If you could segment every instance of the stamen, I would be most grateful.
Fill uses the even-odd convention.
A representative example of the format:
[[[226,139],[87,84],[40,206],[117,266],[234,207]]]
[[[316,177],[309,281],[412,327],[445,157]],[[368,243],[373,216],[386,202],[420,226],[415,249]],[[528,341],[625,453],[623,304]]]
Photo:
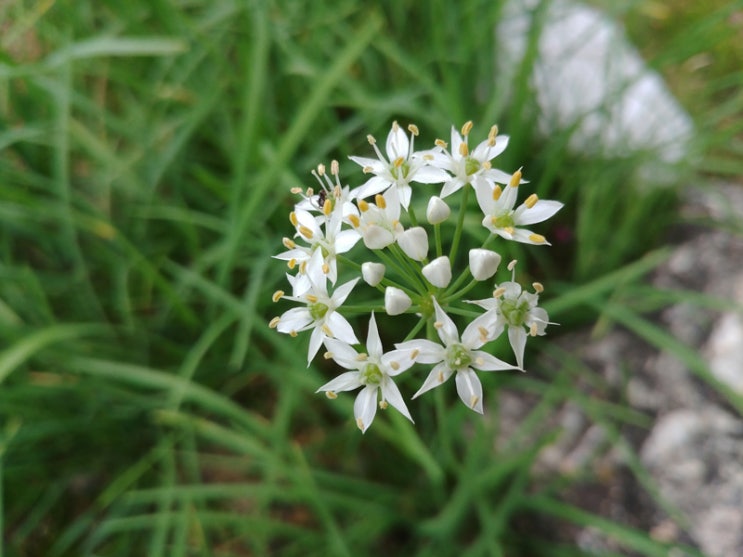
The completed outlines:
[[[510,271],[513,271],[517,263],[517,260],[513,260],[507,265],[507,269]]]
[[[364,166],[362,170],[363,173],[366,174],[372,173],[373,171],[372,167],[368,166]]]
[[[481,167],[487,170],[491,169],[492,167],[492,163],[489,161],[485,161],[481,163]]]
[[[515,231],[515,229],[514,228],[509,226],[510,227],[504,227],[503,230],[507,233],[511,235],[513,235]]]
[[[306,294],[305,297],[306,300],[312,304],[314,304],[318,302],[318,298],[316,295],[312,294]]]
[[[308,261],[306,260],[302,262],[301,261],[299,268],[300,273],[305,274],[306,274],[307,264],[308,266]]]
[[[333,391],[328,391],[325,393],[327,398],[332,400],[337,399],[337,394]]]
[[[509,184],[510,187],[517,187],[520,183],[522,176],[521,169],[518,169],[512,176],[510,181]]]
[[[285,236],[282,240],[283,245],[288,249],[293,249],[297,246],[296,245],[294,241],[286,237]]]
[[[495,185],[495,186],[492,193],[492,197],[494,201],[497,201],[500,197],[502,193],[502,189],[499,185]]]
[[[368,354],[364,353],[358,353],[355,359],[362,362],[367,360],[368,358]]]
[[[480,338],[482,341],[486,341],[488,337],[488,332],[486,328],[482,326],[479,326],[478,329],[479,335],[480,333]]]
[[[485,362],[483,358],[481,357],[479,357],[475,359],[475,364],[478,366],[476,367],[481,367],[483,366]]]
[[[468,121],[462,126],[461,131],[461,135],[463,136],[467,136],[471,131],[473,127],[473,123],[472,121]]]
[[[488,135],[488,145],[492,147],[496,144],[496,137],[498,132],[498,128],[497,125],[493,125],[490,129],[490,131]]]
[[[444,149],[447,149],[448,145],[445,141],[440,139],[436,139],[434,143],[437,146]]]
[[[293,211],[292,211],[289,216],[290,221],[292,225],[296,227],[298,224],[298,219],[295,212]]]
[[[443,383],[445,379],[444,376],[443,371],[440,371],[438,374],[437,379],[439,383]]]
[[[332,332],[332,331],[327,324],[323,324],[321,328],[321,329],[327,336],[332,338],[334,335]]]
[[[327,351],[323,354],[323,358],[326,360],[332,359],[333,357],[333,353],[329,351]]]
[[[302,189],[299,187],[292,187],[289,191],[293,194],[300,194],[302,193]]]
[[[466,157],[469,155],[469,151],[467,143],[463,142],[459,145],[459,152],[461,156]]]
[[[409,124],[407,129],[415,136],[417,137],[419,135],[419,131],[418,127],[414,124]]]
[[[536,244],[542,244],[546,243],[546,239],[543,235],[537,234],[530,234],[528,238],[530,238],[528,239]]]
[[[339,164],[337,160],[332,160],[331,163],[331,175],[335,176],[337,177],[339,173]]]
[[[324,213],[326,217],[331,215],[332,209],[332,202],[328,199],[326,199],[323,205],[323,213]]]
[[[269,328],[273,329],[276,328],[280,321],[280,317],[276,316],[277,317],[272,318],[269,323]]]
[[[363,431],[364,429],[364,423],[362,419],[361,418],[357,418],[356,421],[357,427],[361,430]]]
[[[398,121],[393,121],[393,122],[391,127],[393,132],[397,132],[399,130],[399,126],[397,122]]]
[[[287,262],[288,269],[293,270],[297,264],[297,261],[294,257]]]
[[[352,214],[348,216],[349,220],[354,227],[357,228],[360,226],[360,220],[358,216]]]
[[[321,163],[317,165],[317,174],[320,176],[324,176],[325,174],[325,165]]]
[[[365,200],[359,199],[357,202],[359,208],[362,212],[366,212],[368,210],[369,206],[367,202]]]
[[[533,282],[532,285],[534,289],[537,294],[541,294],[544,290],[544,286],[541,283],[537,282]]]
[[[395,371],[397,371],[398,370],[400,366],[399,362],[394,361],[389,364],[391,368]]]
[[[281,290],[277,290],[272,296],[272,300],[275,304],[277,302],[284,296],[285,292]]]
[[[533,208],[535,204],[536,204],[538,200],[538,196],[536,194],[532,194],[524,201],[524,205],[529,209]]]
[[[532,337],[537,336],[538,332],[538,328],[536,323],[532,323],[530,327],[530,334]]]
[[[475,407],[479,401],[479,397],[476,395],[472,395],[471,399],[470,400],[470,406],[471,408],[475,408]]]
[[[298,229],[301,235],[308,239],[308,240],[312,239],[314,235],[312,230],[307,227],[303,225],[300,225]]]
[[[414,349],[411,353],[410,359],[415,360],[420,353],[419,349]]]
[[[368,135],[367,136],[367,141],[370,143],[368,144],[375,145],[376,143],[376,139],[370,134]]]
[[[395,168],[400,168],[404,162],[405,160],[406,159],[402,156],[400,156],[392,162],[393,166],[397,167]]]
[[[298,334],[296,330],[293,330],[289,332],[289,335],[294,338],[295,338],[299,335]]]
[[[383,410],[385,410],[388,408],[388,404],[386,400],[380,400],[379,403],[379,408]]]
[[[330,267],[327,263],[323,263],[322,268],[323,273],[327,275],[330,271]]]
[[[498,298],[504,295],[506,291],[507,290],[503,287],[499,287],[494,290],[492,295],[494,298]]]
[[[440,321],[436,321],[435,323],[434,321],[434,328],[439,329],[441,329],[444,325],[444,323]]]
[[[381,209],[386,209],[386,201],[382,194],[378,194],[376,195],[375,196],[375,201],[377,206]]]

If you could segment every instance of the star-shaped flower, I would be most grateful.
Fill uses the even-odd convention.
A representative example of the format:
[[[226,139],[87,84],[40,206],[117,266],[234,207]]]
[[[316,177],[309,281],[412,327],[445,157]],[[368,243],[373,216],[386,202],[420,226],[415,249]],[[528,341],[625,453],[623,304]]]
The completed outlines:
[[[466,327],[460,339],[456,325],[442,309],[434,297],[433,301],[436,318],[435,326],[443,346],[430,340],[418,339],[396,344],[396,348],[403,350],[412,350],[417,363],[436,364],[413,399],[425,392],[442,384],[456,372],[456,386],[459,397],[466,406],[479,413],[483,414],[482,397],[482,385],[474,370],[489,371],[516,369],[516,367],[501,360],[484,351],[478,349],[491,339],[481,315]]]
[[[449,175],[441,169],[429,165],[430,154],[422,153],[417,153],[413,151],[414,142],[413,138],[418,134],[418,128],[412,125],[408,128],[411,132],[411,140],[395,121],[394,121],[387,137],[386,146],[386,158],[380,151],[373,136],[368,136],[368,140],[376,152],[378,159],[354,156],[348,157],[353,161],[363,167],[365,173],[375,174],[367,182],[352,192],[353,196],[362,199],[384,191],[389,188],[396,189],[399,197],[399,201],[403,208],[408,209],[412,193],[411,182],[429,184],[440,183],[449,179]]]
[[[319,388],[318,392],[324,390],[329,398],[335,398],[336,392],[353,390],[362,387],[355,401],[354,412],[357,425],[364,432],[369,428],[376,414],[378,396],[382,395],[378,406],[384,410],[390,404],[412,422],[413,420],[398,388],[391,378],[413,366],[414,360],[411,356],[411,350],[395,350],[384,354],[373,312],[370,319],[366,347],[367,353],[359,353],[346,342],[335,339],[325,339],[325,345],[328,350],[328,356],[345,369],[353,370],[342,374]]]
[[[521,177],[520,169],[512,175],[507,186],[503,189],[499,186],[480,181],[475,186],[478,203],[485,216],[482,222],[483,226],[492,232],[506,239],[529,244],[549,244],[544,236],[519,227],[541,222],[551,217],[563,207],[562,203],[550,200],[539,200],[536,194],[532,194],[518,207],[514,209]]]

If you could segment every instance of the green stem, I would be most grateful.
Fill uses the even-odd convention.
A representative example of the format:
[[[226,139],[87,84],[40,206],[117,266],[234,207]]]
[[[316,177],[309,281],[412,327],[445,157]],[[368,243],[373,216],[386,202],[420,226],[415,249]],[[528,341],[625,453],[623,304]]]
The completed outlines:
[[[463,231],[464,220],[467,209],[467,205],[470,189],[471,191],[471,185],[469,184],[465,184],[460,206],[459,215],[452,245],[449,258],[452,265],[455,264],[457,252]]]

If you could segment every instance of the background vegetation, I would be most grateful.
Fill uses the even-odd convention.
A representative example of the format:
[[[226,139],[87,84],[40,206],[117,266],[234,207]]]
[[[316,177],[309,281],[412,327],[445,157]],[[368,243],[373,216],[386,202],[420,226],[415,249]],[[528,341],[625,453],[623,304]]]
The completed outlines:
[[[543,141],[534,134],[535,100],[528,81],[544,2],[536,7],[526,55],[511,83],[497,80],[493,30],[501,15],[501,2],[354,2],[198,0],[5,1],[0,4],[0,445],[2,554],[12,556],[75,556],[418,555],[584,555],[565,535],[571,525],[592,525],[639,555],[666,555],[669,547],[630,525],[614,523],[563,501],[564,491],[591,480],[591,469],[572,476],[537,476],[532,467],[539,450],[560,434],[544,425],[563,404],[573,402],[621,443],[624,426],[647,427],[650,419],[627,408],[599,376],[546,342],[531,348],[529,375],[494,374],[484,380],[490,402],[502,388],[534,401],[533,410],[506,443],[494,447],[499,428],[494,407],[481,420],[445,394],[410,406],[420,420],[415,430],[389,411],[362,437],[351,420],[352,396],[329,402],[313,392],[332,372],[305,364],[305,339],[290,339],[268,329],[272,293],[283,281],[285,267],[269,257],[279,251],[293,200],[289,187],[312,185],[308,171],[318,163],[368,153],[367,132],[383,138],[393,119],[418,124],[425,144],[471,118],[482,133],[495,121],[513,140],[498,166],[508,170],[524,165],[538,194],[567,203],[555,225],[567,233],[550,251],[515,253],[548,289],[550,315],[567,333],[575,326],[619,321],[667,350],[678,347],[642,316],[659,299],[642,286],[643,277],[664,258],[664,233],[675,218],[676,189],[648,189],[636,179],[636,160],[602,161],[566,153],[567,135]],[[665,73],[698,124],[696,148],[704,154],[697,168],[686,168],[678,186],[741,172],[740,2],[686,3],[672,8],[641,2],[619,12],[654,67]],[[351,163],[341,162],[345,181],[363,179]],[[586,397],[572,387],[579,380],[591,383],[594,395]],[[704,376],[704,363],[682,354]],[[739,409],[741,400],[722,392]],[[645,483],[640,466],[631,469]]]

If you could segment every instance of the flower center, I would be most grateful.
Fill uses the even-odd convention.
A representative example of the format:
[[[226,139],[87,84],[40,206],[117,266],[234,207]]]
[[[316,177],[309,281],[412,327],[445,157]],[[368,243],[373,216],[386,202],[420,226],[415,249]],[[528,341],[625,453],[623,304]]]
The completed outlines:
[[[325,304],[318,302],[319,303],[309,304],[309,310],[310,314],[313,320],[317,321],[323,318],[327,314],[329,307]]]
[[[468,155],[465,160],[465,173],[469,176],[475,173],[480,170],[481,166],[480,161]]]
[[[369,363],[363,369],[361,373],[361,382],[366,385],[378,385],[381,383],[383,376],[382,372],[377,364]]]
[[[393,177],[397,180],[404,180],[407,176],[409,172],[410,168],[409,162],[405,161],[399,165],[392,165],[390,170]]]
[[[446,357],[447,363],[451,369],[461,369],[469,366],[472,361],[472,357],[468,349],[466,349],[462,344],[454,344],[448,347]]]
[[[507,213],[499,216],[493,216],[491,220],[494,227],[499,228],[513,228],[515,225],[515,223],[512,212]]]
[[[526,317],[529,311],[529,305],[527,301],[523,300],[522,301],[510,299],[504,299],[500,307],[500,311],[510,326],[523,326]]]

